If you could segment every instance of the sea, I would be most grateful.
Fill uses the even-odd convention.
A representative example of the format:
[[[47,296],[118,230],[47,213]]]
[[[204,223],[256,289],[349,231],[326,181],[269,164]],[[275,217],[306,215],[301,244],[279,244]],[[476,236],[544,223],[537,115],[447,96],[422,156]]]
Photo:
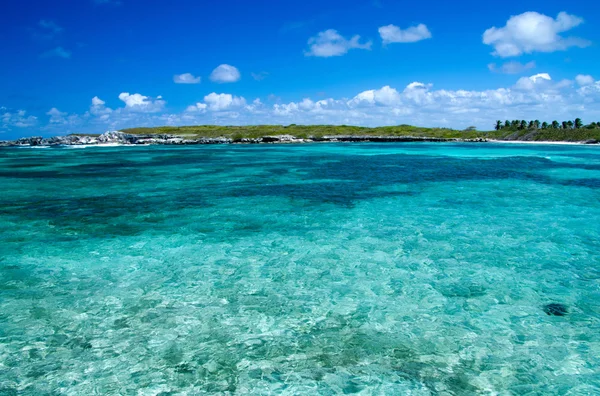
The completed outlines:
[[[308,144],[27,148],[0,148],[0,395],[9,395],[387,395],[600,395],[600,146],[478,143],[312,143]]]

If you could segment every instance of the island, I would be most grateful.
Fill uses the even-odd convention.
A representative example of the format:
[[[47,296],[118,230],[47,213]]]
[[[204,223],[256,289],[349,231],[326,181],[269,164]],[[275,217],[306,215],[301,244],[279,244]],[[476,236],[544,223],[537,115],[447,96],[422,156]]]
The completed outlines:
[[[29,146],[107,145],[187,145],[210,144],[308,143],[313,142],[498,142],[557,142],[591,144],[600,144],[600,122],[584,125],[578,117],[574,122],[570,121],[546,123],[546,122],[518,120],[497,122],[494,131],[479,131],[472,127],[462,130],[446,128],[427,128],[407,125],[376,127],[365,127],[342,125],[286,125],[220,126],[215,125],[146,127],[132,128],[115,131],[108,131],[101,134],[73,134],[51,137],[27,137],[9,141],[0,141],[0,147]]]

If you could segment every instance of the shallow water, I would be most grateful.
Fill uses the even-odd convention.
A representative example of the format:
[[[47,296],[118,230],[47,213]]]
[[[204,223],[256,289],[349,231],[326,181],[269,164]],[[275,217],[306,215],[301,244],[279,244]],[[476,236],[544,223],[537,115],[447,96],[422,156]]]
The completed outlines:
[[[85,394],[401,394],[424,395],[512,394],[577,395],[600,393],[600,147],[485,144],[369,143],[237,146],[20,149],[0,149],[0,395]],[[568,311],[564,316],[546,315],[545,304],[565,304]]]

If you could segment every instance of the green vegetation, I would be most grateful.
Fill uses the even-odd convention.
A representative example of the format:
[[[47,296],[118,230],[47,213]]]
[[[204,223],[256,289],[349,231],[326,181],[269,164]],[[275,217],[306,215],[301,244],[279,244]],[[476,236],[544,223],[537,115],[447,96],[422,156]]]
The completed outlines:
[[[507,120],[503,123],[501,120],[496,121],[495,128],[496,131],[506,130],[510,130],[514,131],[527,129],[529,130],[562,129],[566,130],[573,129],[596,129],[600,128],[600,123],[593,122],[585,126],[580,118],[576,118],[574,121],[568,120],[561,123],[555,120],[550,124],[546,122],[539,123],[541,122],[538,120],[533,120],[528,122],[525,120],[515,120],[511,121]]]
[[[509,140],[553,141],[577,141],[600,140],[600,122],[594,122],[584,125],[580,117],[573,120],[559,122],[555,120],[550,123],[537,120],[528,121],[524,120],[507,120],[503,122],[498,120],[495,125],[495,131],[486,134],[491,138]]]
[[[217,126],[210,125],[196,126],[168,126],[148,128],[133,128],[122,130],[126,133],[139,135],[144,134],[152,135],[161,134],[178,135],[188,139],[224,137],[235,139],[246,138],[255,138],[272,135],[290,135],[300,138],[347,135],[364,136],[403,136],[470,139],[481,138],[504,140],[557,141],[577,141],[600,140],[600,122],[584,125],[580,118],[573,121],[565,121],[561,123],[557,121],[548,122],[517,120],[497,121],[493,131],[477,131],[473,126],[463,130],[457,130],[446,128],[425,128],[406,125],[379,127],[373,128],[342,125],[291,125]]]
[[[483,133],[473,130],[461,131],[445,128],[425,128],[406,125],[371,128],[345,125],[336,126],[332,125],[297,125],[293,124],[288,126],[274,125],[240,126],[196,126],[141,128],[124,129],[123,132],[131,134],[167,134],[178,135],[192,139],[203,137],[226,137],[234,139],[241,138],[255,138],[272,135],[292,135],[298,138],[316,137],[341,135],[372,136],[408,136],[450,138],[479,138]]]

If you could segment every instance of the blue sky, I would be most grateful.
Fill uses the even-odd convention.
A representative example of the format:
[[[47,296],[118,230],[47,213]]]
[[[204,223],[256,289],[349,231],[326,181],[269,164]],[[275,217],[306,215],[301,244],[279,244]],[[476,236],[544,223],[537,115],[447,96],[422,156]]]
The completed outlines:
[[[458,2],[440,1],[403,2],[387,0],[220,2],[186,1],[97,0],[45,1],[4,1],[0,23],[0,140],[34,134],[43,136],[76,132],[100,132],[132,126],[151,125],[302,123],[375,125],[412,124],[461,128],[472,125],[488,130],[495,119],[515,118],[566,119],[579,116],[587,122],[600,121],[600,33],[592,24],[600,18],[600,8],[591,1],[466,1]]]

